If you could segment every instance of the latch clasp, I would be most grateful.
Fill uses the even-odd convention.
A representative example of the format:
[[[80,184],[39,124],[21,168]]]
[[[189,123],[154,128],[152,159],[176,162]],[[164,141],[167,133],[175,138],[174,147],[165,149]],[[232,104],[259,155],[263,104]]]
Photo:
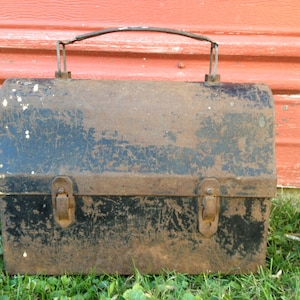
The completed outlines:
[[[65,176],[58,176],[53,180],[52,185],[52,197],[53,213],[55,221],[63,228],[67,227],[73,223],[75,219],[75,201],[73,193],[73,185],[71,179]]]
[[[199,222],[198,224],[200,233],[205,237],[209,238],[217,232],[219,219],[219,207],[220,203],[219,198],[219,183],[216,179],[212,178],[204,179],[201,184],[199,189],[198,206],[199,210],[198,217]]]

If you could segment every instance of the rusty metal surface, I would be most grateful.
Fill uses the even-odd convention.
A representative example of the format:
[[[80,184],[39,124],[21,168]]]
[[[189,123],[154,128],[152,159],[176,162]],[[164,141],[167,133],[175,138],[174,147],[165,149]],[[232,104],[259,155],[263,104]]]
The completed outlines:
[[[99,195],[179,195],[194,196],[202,178],[214,177],[221,181],[220,195],[229,196],[256,196],[269,197],[274,194],[276,178],[274,144],[274,105],[270,90],[264,85],[246,84],[223,84],[207,85],[203,83],[121,81],[11,79],[2,86],[0,97],[7,104],[1,107],[0,132],[2,152],[0,156],[2,178],[0,188],[2,192],[19,194],[28,193],[49,194],[49,181],[58,175],[68,175],[74,179],[74,194]]]
[[[3,237],[6,270],[10,273],[33,273],[49,274],[102,272],[128,274],[134,272],[134,265],[143,273],[157,273],[164,269],[174,270],[193,274],[207,271],[229,273],[256,271],[258,266],[264,264],[266,249],[266,241],[269,210],[269,200],[256,198],[221,198],[219,224],[216,234],[207,239],[198,231],[197,198],[189,197],[125,197],[81,196],[76,198],[76,222],[64,230],[54,220],[52,213],[51,196],[8,196],[2,199],[2,215]]]
[[[4,253],[6,268],[9,273],[86,273],[90,271],[126,274],[133,272],[133,262],[141,272],[154,273],[167,269],[191,273],[206,271],[235,273],[253,271],[264,262],[270,197],[274,196],[276,188],[274,141],[274,105],[272,95],[267,85],[244,84],[125,81],[102,81],[59,79],[10,79],[5,82],[1,90],[0,147],[1,178],[0,182]],[[64,187],[64,181],[72,187]]]

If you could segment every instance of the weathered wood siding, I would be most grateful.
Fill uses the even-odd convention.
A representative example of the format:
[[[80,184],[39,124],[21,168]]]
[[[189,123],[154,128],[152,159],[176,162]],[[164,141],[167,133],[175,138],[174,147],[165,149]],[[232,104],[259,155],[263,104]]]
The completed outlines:
[[[300,187],[300,2],[296,0],[277,0],[271,1],[245,0],[217,1],[194,0],[155,0],[91,1],[75,0],[70,1],[22,0],[7,1],[0,0],[0,83],[9,77],[53,77],[57,66],[56,62],[55,45],[56,40],[72,38],[76,35],[109,27],[124,26],[158,26],[185,30],[206,35],[220,43],[219,52],[220,56],[219,71],[223,82],[265,82],[271,87],[276,103],[276,140],[278,185]],[[67,47],[68,66],[72,73],[73,78],[94,78],[175,80],[202,81],[208,69],[208,58],[209,46],[186,38],[156,33],[116,33],[86,41]]]

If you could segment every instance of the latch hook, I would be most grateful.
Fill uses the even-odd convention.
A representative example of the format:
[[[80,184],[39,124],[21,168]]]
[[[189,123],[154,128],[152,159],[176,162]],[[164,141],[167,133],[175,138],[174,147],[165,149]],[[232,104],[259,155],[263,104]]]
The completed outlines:
[[[53,213],[55,221],[63,228],[67,227],[73,223],[75,219],[75,201],[73,193],[73,185],[71,179],[65,176],[57,176],[52,182],[52,197]]]
[[[199,191],[198,203],[199,213],[198,212],[199,225],[198,223],[200,233],[205,237],[209,238],[216,233],[218,228],[219,214],[219,183],[216,179],[212,178],[204,179],[201,185]]]

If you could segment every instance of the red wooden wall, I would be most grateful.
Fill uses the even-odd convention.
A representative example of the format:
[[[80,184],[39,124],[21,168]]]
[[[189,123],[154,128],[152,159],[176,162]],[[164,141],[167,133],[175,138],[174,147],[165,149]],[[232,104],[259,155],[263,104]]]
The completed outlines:
[[[109,27],[130,26],[158,26],[190,31],[207,35],[219,43],[219,73],[223,82],[265,82],[271,87],[276,103],[276,141],[278,185],[300,187],[300,0],[232,0],[228,1],[222,0],[124,0],[120,1],[106,0],[67,0],[63,1],[29,0],[16,0],[12,1],[0,0],[0,83],[9,77],[53,77],[56,67],[55,40],[72,38],[76,35]],[[73,78],[90,78],[139,79],[203,81],[204,74],[208,71],[208,57],[209,45],[181,37],[155,33],[116,33],[85,41],[67,47],[68,63]]]

